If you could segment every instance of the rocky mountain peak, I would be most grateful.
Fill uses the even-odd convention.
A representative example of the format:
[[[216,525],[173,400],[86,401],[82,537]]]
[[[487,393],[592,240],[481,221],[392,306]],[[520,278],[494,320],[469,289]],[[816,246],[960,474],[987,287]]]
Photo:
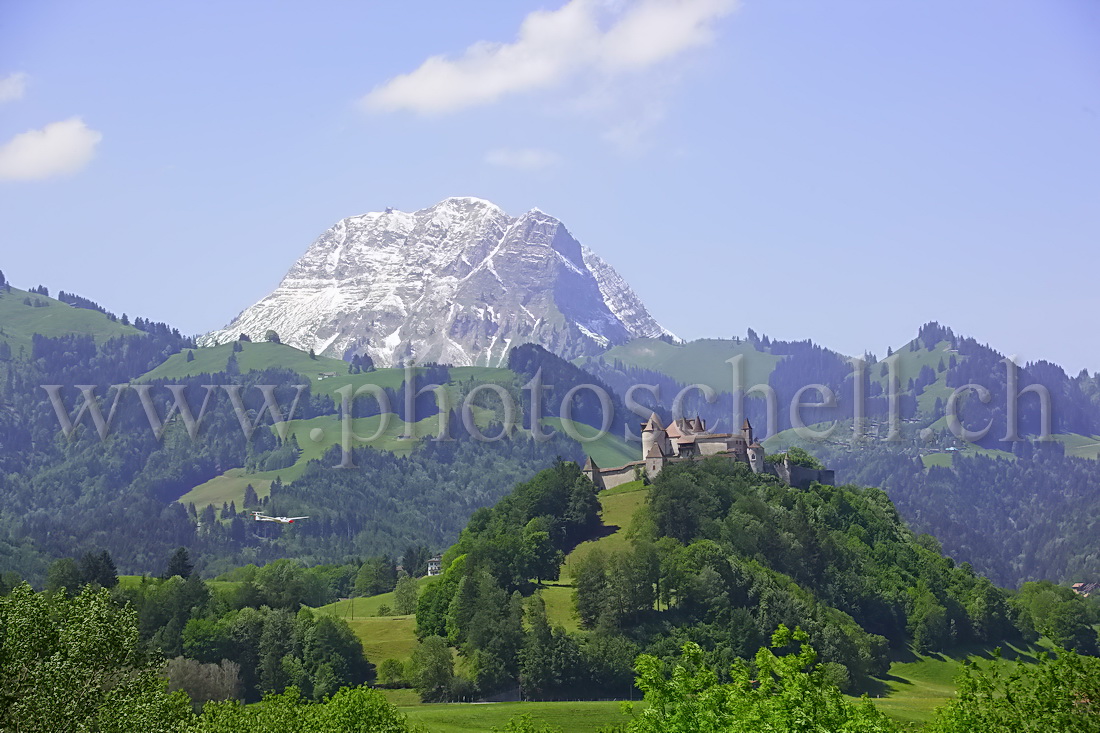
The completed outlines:
[[[636,337],[668,335],[612,267],[579,243],[559,220],[536,208],[514,218],[490,201],[471,197],[453,197],[412,213],[389,209],[342,219],[314,241],[273,292],[241,313],[225,329],[208,334],[201,342],[211,344],[229,342],[242,333],[260,339],[268,329],[275,330],[286,344],[344,358],[366,353],[380,366],[394,365],[409,359],[464,365],[502,365],[511,346],[530,341],[568,358],[594,353]]]

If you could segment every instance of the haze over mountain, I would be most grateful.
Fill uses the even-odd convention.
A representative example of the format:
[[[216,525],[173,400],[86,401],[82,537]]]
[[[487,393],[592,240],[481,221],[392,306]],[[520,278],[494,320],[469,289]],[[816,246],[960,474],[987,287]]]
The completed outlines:
[[[560,221],[536,208],[514,218],[489,201],[468,198],[449,198],[412,214],[391,209],[343,219],[320,236],[291,268],[276,290],[240,314],[225,329],[206,335],[199,343],[209,346],[234,340],[242,333],[259,340],[272,329],[289,345],[343,358],[365,353],[382,367],[410,360],[453,364],[498,366],[505,363],[510,346],[534,341],[566,358],[595,354],[638,337],[670,336],[613,268],[577,241]]]

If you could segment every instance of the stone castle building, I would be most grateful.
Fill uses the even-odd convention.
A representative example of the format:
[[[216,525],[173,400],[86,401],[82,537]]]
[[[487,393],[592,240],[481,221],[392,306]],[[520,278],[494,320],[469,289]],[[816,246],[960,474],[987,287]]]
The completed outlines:
[[[750,422],[746,419],[739,433],[709,433],[702,417],[674,419],[666,428],[654,412],[647,422],[641,425],[642,445],[642,459],[614,468],[601,468],[589,457],[582,470],[600,490],[608,489],[636,479],[637,474],[643,471],[651,479],[657,476],[663,468],[671,463],[716,455],[725,456],[732,460],[748,464],[753,472],[774,475],[790,485],[803,488],[815,481],[824,484],[834,484],[834,471],[808,468],[794,464],[785,456],[781,462],[766,462],[764,447],[755,440]]]

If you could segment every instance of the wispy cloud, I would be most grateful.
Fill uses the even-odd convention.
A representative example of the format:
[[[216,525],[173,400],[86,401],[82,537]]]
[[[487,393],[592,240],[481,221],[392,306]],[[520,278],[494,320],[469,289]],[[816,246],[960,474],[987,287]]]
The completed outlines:
[[[102,136],[100,132],[88,128],[80,118],[74,118],[49,124],[41,129],[28,131],[15,136],[0,148],[0,180],[38,180],[77,173],[90,161]]]
[[[522,170],[538,170],[553,167],[560,162],[559,156],[551,151],[532,148],[515,149],[499,148],[486,152],[485,162],[491,165]]]
[[[10,73],[7,77],[0,78],[0,103],[15,101],[21,99],[25,91],[28,77],[26,73],[20,72]]]
[[[509,95],[555,87],[572,80],[594,74],[604,79],[646,70],[713,40],[715,23],[734,9],[736,0],[640,0],[610,3],[605,0],[572,0],[557,10],[531,12],[523,21],[513,43],[477,42],[456,58],[433,56],[424,61],[419,68],[386,81],[361,100],[368,110],[386,112],[406,110],[422,114],[442,114],[497,101]]]

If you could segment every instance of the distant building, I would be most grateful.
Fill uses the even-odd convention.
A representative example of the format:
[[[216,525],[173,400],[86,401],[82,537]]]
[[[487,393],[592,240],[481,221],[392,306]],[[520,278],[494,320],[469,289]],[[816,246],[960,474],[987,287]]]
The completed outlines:
[[[739,433],[709,433],[702,417],[676,419],[666,427],[654,412],[647,422],[641,425],[642,437],[641,460],[613,468],[599,468],[590,457],[584,465],[583,471],[599,489],[611,488],[636,479],[636,473],[643,471],[652,479],[667,465],[699,457],[718,455],[748,464],[753,472],[773,474],[791,486],[806,487],[813,481],[825,484],[834,484],[834,472],[826,469],[812,469],[794,464],[785,456],[781,462],[771,463],[765,461],[765,451],[761,444],[755,440],[750,422],[746,419]]]
[[[428,560],[427,565],[427,576],[437,576],[441,574],[441,563],[442,559],[440,555],[435,555]]]
[[[1079,582],[1073,584],[1071,587],[1074,592],[1084,597],[1088,597],[1093,593],[1100,591],[1100,582]]]

